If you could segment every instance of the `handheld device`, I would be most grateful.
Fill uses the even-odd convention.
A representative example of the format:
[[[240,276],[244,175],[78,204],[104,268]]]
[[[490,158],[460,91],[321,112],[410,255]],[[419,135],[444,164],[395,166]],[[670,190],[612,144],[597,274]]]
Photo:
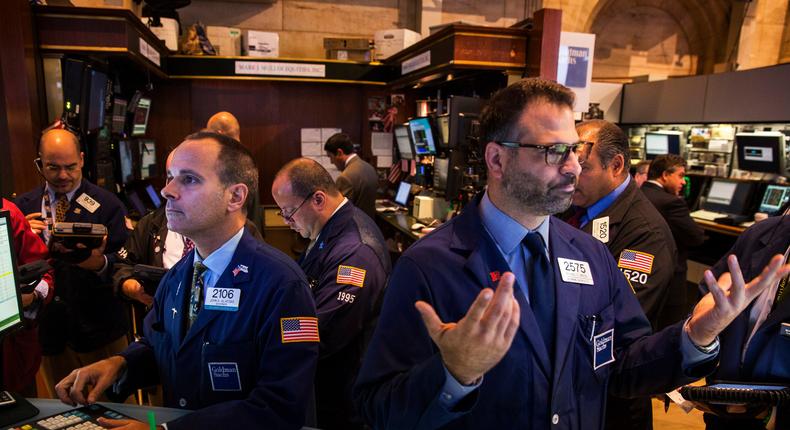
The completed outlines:
[[[55,223],[52,234],[53,240],[58,242],[68,249],[73,249],[77,248],[77,244],[82,244],[85,248],[90,249],[98,248],[101,244],[104,236],[108,234],[105,226],[101,224],[68,222]]]
[[[152,295],[154,294],[159,283],[168,270],[161,267],[141,264],[137,264],[133,268],[132,278],[136,279],[142,284],[144,289],[147,294]]]

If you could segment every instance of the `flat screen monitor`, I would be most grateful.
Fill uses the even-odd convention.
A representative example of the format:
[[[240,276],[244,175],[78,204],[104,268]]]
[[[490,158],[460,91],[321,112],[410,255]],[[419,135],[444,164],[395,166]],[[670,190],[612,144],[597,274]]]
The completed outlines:
[[[133,166],[134,166],[132,152],[132,146],[130,141],[124,140],[118,141],[118,145],[121,177],[121,182],[124,184],[130,184],[135,178]]]
[[[404,125],[398,125],[394,127],[394,133],[399,153],[401,159],[405,159],[409,160],[414,159],[413,152],[409,136],[408,127]]]
[[[775,214],[790,200],[790,186],[786,185],[776,185],[772,184],[767,186],[762,198],[761,203],[759,207],[759,211],[770,215]]]
[[[438,157],[434,159],[433,186],[434,190],[444,192],[446,188],[447,184],[447,179],[449,168],[449,158],[438,158]]]
[[[400,183],[394,199],[395,203],[396,203],[402,206],[407,206],[411,188],[411,184],[402,180]]]
[[[145,188],[146,192],[155,208],[159,208],[161,206],[162,202],[159,193],[158,194],[153,186],[154,185],[148,184]]]
[[[142,136],[146,134],[147,126],[149,115],[151,100],[145,97],[140,97],[136,107],[135,107],[132,130],[132,136]]]
[[[116,134],[123,134],[125,130],[126,121],[127,101],[118,97],[113,100],[112,123],[111,131]]]
[[[3,334],[20,326],[23,324],[22,312],[22,305],[18,287],[18,278],[17,265],[11,225],[10,211],[0,211],[0,340]]]
[[[735,137],[736,149],[737,147],[738,169],[743,170],[766,173],[783,174],[785,166],[785,137],[783,133],[779,132],[758,132],[756,133],[737,133]]]
[[[705,196],[705,202],[702,206],[702,209],[717,212],[739,215],[746,215],[750,208],[750,202],[756,190],[756,182],[741,181],[719,178],[713,178]]]
[[[450,118],[449,114],[447,114],[437,117],[437,123],[439,131],[440,137],[440,146],[444,148],[449,148]]]
[[[645,133],[645,153],[647,159],[654,159],[656,156],[668,154],[680,155],[680,133],[652,132]]]
[[[415,155],[419,156],[436,154],[436,147],[434,142],[434,138],[429,119],[427,118],[417,118],[410,121],[409,122],[408,130],[413,144]]]
[[[100,128],[104,125],[105,111],[105,102],[108,86],[108,77],[105,73],[95,70],[90,70],[90,84],[88,98],[87,130],[95,130]]]

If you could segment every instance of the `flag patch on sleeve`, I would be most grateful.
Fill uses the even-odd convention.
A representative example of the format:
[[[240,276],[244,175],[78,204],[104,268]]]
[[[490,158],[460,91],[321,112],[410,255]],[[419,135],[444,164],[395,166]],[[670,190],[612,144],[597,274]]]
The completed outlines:
[[[619,268],[635,270],[649,274],[652,272],[652,267],[654,256],[643,252],[626,249],[621,252],[618,262],[618,266]]]
[[[290,317],[286,318],[281,318],[281,331],[282,343],[303,342],[319,342],[318,321],[316,317]]]
[[[358,268],[351,266],[340,265],[338,268],[336,282],[338,284],[344,284],[353,285],[359,287],[363,287],[366,274],[366,270]]]

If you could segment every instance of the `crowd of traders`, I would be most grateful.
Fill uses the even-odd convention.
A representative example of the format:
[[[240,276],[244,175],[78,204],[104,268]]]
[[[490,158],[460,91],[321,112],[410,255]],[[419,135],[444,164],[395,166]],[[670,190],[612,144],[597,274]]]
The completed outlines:
[[[727,256],[700,280],[701,300],[690,303],[686,277],[686,248],[701,244],[704,238],[679,196],[686,165],[681,157],[663,155],[631,176],[627,138],[617,126],[601,120],[573,124],[573,92],[553,82],[527,78],[496,93],[480,115],[488,184],[457,216],[411,246],[392,268],[386,244],[372,217],[377,184],[376,170],[357,155],[349,137],[340,133],[326,141],[325,152],[342,173],[336,182],[318,162],[302,158],[290,161],[274,176],[271,192],[285,222],[310,243],[296,262],[264,242],[247,215],[258,194],[258,170],[249,151],[240,142],[239,123],[226,111],[212,117],[204,130],[188,136],[167,156],[167,185],[160,191],[167,204],[142,218],[133,230],[126,228],[124,207],[117,197],[82,178],[83,158],[77,138],[65,129],[44,132],[36,161],[45,184],[4,205],[16,213],[18,254],[43,259],[56,222],[86,222],[106,225],[108,233],[100,248],[70,250],[53,259],[53,269],[24,301],[31,326],[3,340],[3,386],[31,395],[38,366],[50,393],[70,404],[125,398],[139,388],[162,385],[162,404],[192,411],[162,428],[217,428],[224,425],[299,429],[307,420],[322,429],[491,428],[652,428],[650,397],[702,378],[773,382],[790,382],[790,300],[785,300],[790,218],[778,215],[745,231]],[[709,428],[765,428],[766,422],[787,426],[787,411],[747,414],[726,412],[704,416]],[[151,286],[134,276],[136,263],[169,269],[159,284]],[[141,326],[129,344],[129,319],[124,301],[134,301]],[[105,425],[149,428],[141,422],[105,420]]]

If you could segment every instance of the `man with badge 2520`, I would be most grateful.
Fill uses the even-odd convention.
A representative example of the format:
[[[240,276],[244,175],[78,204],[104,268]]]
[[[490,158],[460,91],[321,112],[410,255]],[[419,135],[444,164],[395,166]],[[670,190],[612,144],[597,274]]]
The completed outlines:
[[[290,227],[311,240],[310,245],[298,262],[308,276],[316,303],[321,340],[319,360],[316,375],[316,399],[318,427],[327,430],[349,430],[362,428],[362,422],[352,406],[351,390],[378,313],[380,301],[391,266],[388,251],[381,233],[371,218],[341,194],[328,172],[318,162],[303,158],[288,162],[276,175],[272,187],[272,195],[281,209],[281,214]]]
[[[258,173],[250,152],[232,138],[214,133],[202,132],[188,136],[174,151],[168,171],[168,183],[162,191],[167,203],[168,228],[191,238],[196,247],[167,272],[155,294],[153,307],[145,319],[144,338],[128,347],[122,354],[77,370],[57,385],[58,396],[66,403],[93,403],[101,392],[112,385],[115,392],[125,394],[139,387],[162,383],[165,405],[194,411],[166,424],[170,430],[181,429],[258,428],[297,429],[302,426],[314,376],[319,340],[314,304],[306,279],[297,265],[284,254],[256,240],[245,227],[244,206],[250,194],[257,191]],[[141,422],[105,420],[104,425],[144,429],[149,428]]]
[[[54,298],[40,315],[39,337],[42,347],[42,374],[50,394],[54,395],[54,385],[73,369],[107,357],[126,348],[127,317],[122,303],[115,294],[107,275],[118,251],[127,239],[127,232],[124,219],[126,211],[119,199],[112,193],[97,186],[82,177],[83,157],[77,137],[67,130],[55,129],[43,133],[39,146],[39,158],[35,162],[46,184],[20,196],[14,201],[30,223],[32,229],[50,245],[52,241],[51,229],[56,222],[73,222],[103,224],[108,232],[104,245],[94,250],[76,250],[70,253],[67,261],[64,254],[51,253],[57,287]]]
[[[566,213],[566,221],[588,233],[606,245],[633,289],[654,331],[660,330],[658,323],[669,292],[676,261],[676,247],[669,227],[662,216],[642,193],[629,172],[630,160],[627,136],[615,125],[604,120],[592,120],[578,124],[576,128],[582,141],[586,142],[579,155],[582,170],[573,197],[575,207]],[[611,397],[607,403],[607,428],[652,429],[652,406],[649,398],[633,399],[620,399]]]

